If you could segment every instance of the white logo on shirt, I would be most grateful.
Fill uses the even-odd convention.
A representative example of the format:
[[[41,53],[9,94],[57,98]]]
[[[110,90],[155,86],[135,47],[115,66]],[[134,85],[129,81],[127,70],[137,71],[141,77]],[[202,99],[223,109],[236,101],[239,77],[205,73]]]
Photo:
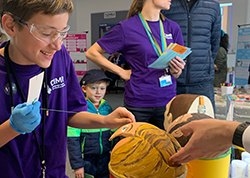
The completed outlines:
[[[62,88],[65,86],[64,79],[64,78],[62,75],[61,77],[52,79],[50,82],[51,88],[49,88],[48,92],[50,95],[51,91]]]
[[[172,36],[172,34],[165,34],[165,38],[168,39],[173,39]]]

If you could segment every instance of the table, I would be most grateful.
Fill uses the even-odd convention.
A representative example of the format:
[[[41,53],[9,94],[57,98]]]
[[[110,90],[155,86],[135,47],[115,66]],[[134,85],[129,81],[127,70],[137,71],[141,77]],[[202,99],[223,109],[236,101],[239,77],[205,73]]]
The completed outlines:
[[[250,95],[244,92],[236,91],[235,90],[233,94],[229,96],[234,105],[233,120],[241,122],[250,121]],[[221,96],[221,93],[219,88],[215,88],[215,109],[216,107],[215,116],[218,120],[219,119],[225,120],[226,116],[226,96]]]

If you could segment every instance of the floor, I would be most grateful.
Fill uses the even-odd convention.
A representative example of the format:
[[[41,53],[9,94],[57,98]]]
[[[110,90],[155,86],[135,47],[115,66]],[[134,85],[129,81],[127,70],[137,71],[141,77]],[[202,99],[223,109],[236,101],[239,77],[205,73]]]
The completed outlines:
[[[122,90],[117,90],[117,95],[115,90],[112,90],[109,94],[105,95],[104,99],[108,102],[113,109],[114,109],[120,106],[124,106],[123,105],[124,100],[123,102],[124,91]],[[68,154],[67,156],[66,169],[66,175],[70,178],[75,178],[74,175],[74,173],[70,166],[68,158]]]

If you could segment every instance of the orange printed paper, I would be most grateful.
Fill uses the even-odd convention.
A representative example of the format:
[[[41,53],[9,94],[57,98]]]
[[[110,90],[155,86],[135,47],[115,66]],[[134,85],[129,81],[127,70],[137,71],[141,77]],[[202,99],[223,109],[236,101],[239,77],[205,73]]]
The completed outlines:
[[[180,54],[182,54],[188,49],[186,47],[176,44],[172,50]]]

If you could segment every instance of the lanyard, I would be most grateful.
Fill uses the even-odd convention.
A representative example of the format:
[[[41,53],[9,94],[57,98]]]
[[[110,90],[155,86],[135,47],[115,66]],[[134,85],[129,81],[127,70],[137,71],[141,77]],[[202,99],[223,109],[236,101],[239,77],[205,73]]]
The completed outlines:
[[[5,46],[4,52],[6,69],[7,71],[9,86],[10,90],[11,102],[11,111],[13,110],[14,106],[13,92],[12,87],[12,83],[10,75],[10,69],[11,69],[17,84],[17,88],[18,88],[21,94],[22,101],[25,102],[26,102],[26,100],[19,81],[12,65],[11,62],[8,52],[8,50],[10,42],[8,41]],[[43,110],[42,121],[43,125],[42,134],[42,150],[41,150],[39,142],[35,130],[32,131],[35,137],[40,157],[41,165],[41,172],[44,178],[45,178],[45,170],[46,170],[44,154],[45,152],[45,123],[46,111],[48,110]],[[43,99],[43,106],[44,108],[48,108],[48,102],[47,85],[47,79],[46,70],[44,69],[41,70],[44,71],[43,90],[42,89],[43,95],[42,93]]]
[[[160,29],[161,36],[162,50],[160,49],[159,45],[153,35],[149,27],[147,22],[143,16],[139,12],[139,16],[142,23],[150,40],[152,45],[153,45],[155,51],[159,58],[161,56],[163,52],[161,51],[165,51],[165,50],[167,46],[166,40],[165,38],[165,34],[162,21],[163,20],[159,19]]]

